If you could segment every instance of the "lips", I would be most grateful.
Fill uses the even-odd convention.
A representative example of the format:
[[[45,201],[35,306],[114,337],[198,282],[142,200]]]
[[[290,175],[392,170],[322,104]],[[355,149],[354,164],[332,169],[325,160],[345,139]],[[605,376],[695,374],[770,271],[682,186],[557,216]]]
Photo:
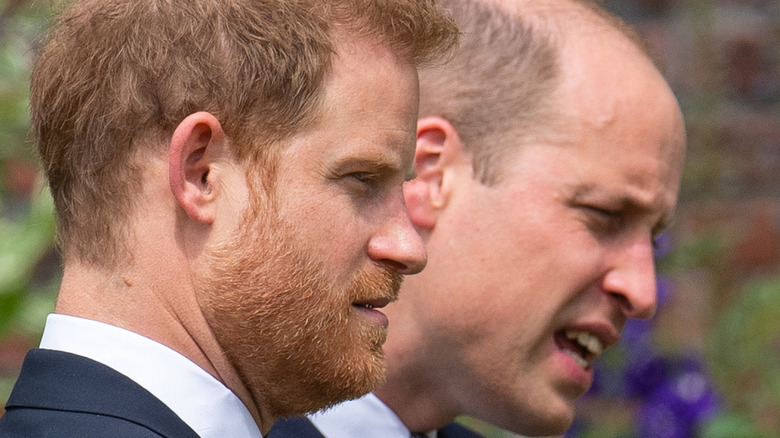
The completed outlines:
[[[369,310],[382,308],[395,300],[388,298],[381,297],[383,298],[363,299],[352,302],[352,306],[364,308]]]
[[[610,346],[617,342],[617,336],[613,330],[595,330],[570,328],[556,332],[555,337],[555,341],[560,350],[567,355],[584,370],[590,369],[594,361]]]
[[[374,299],[369,299],[359,300],[352,303],[352,307],[356,309],[356,313],[360,315],[363,320],[373,325],[384,327],[388,326],[389,322],[385,314],[379,311],[378,309],[383,308],[393,300],[386,298],[376,298]]]

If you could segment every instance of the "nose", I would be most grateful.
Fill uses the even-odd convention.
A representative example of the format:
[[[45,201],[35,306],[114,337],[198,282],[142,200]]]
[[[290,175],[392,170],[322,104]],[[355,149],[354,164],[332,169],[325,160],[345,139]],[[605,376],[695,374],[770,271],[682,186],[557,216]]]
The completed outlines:
[[[379,263],[389,267],[404,275],[418,274],[425,266],[427,261],[426,249],[420,236],[414,228],[410,220],[402,196],[398,207],[392,215],[385,217],[382,225],[370,240],[368,248],[369,257]]]
[[[656,274],[653,253],[652,238],[648,235],[643,235],[618,245],[615,249],[612,260],[611,267],[603,279],[603,289],[617,301],[622,311],[626,317],[644,319],[652,317],[655,313],[657,305]]]

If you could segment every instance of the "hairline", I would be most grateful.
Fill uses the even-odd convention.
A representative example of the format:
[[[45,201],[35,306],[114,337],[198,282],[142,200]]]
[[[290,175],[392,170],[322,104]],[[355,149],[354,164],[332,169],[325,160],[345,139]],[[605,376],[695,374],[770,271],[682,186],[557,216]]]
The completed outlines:
[[[481,142],[506,142],[508,145],[499,149],[498,159],[490,160],[490,164],[497,164],[493,169],[482,169],[474,168],[473,177],[481,183],[490,186],[501,182],[507,170],[506,164],[524,148],[538,144],[557,144],[561,142],[560,137],[555,134],[565,127],[565,119],[568,115],[565,106],[565,96],[561,95],[569,78],[563,66],[569,58],[570,42],[582,33],[601,32],[608,32],[608,38],[615,39],[627,44],[636,50],[637,56],[648,61],[661,75],[662,67],[658,58],[652,51],[650,44],[626,22],[608,11],[596,0],[522,0],[518,1],[486,0],[472,0],[494,8],[517,23],[524,23],[535,30],[535,35],[546,40],[552,50],[554,61],[559,70],[553,80],[547,98],[551,103],[543,113],[533,119],[541,129],[528,134],[523,132],[521,127],[514,125],[505,130],[497,129],[490,129],[493,134],[479,139],[475,145],[465,147],[471,154],[472,164],[475,168],[474,150],[480,147]],[[574,17],[583,28],[572,27],[566,17]],[[523,102],[515,102],[519,107]],[[464,131],[458,130],[462,136]]]

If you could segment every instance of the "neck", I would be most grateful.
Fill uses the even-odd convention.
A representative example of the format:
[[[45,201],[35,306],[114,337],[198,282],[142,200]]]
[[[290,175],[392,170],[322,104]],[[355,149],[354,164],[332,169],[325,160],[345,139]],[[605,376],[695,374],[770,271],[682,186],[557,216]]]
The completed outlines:
[[[451,422],[461,413],[454,396],[448,389],[444,381],[436,378],[436,364],[425,364],[426,350],[423,346],[414,347],[406,344],[402,350],[391,342],[394,338],[390,336],[385,347],[389,368],[386,382],[375,391],[376,396],[395,413],[409,430],[415,433],[422,433],[440,428]],[[421,339],[421,337],[403,337],[406,343],[409,339]]]
[[[440,428],[453,421],[457,415],[453,412],[443,409],[443,402],[440,395],[430,393],[430,391],[420,391],[425,386],[417,386],[407,383],[396,383],[389,381],[374,393],[391,409],[412,433],[423,433]]]
[[[70,262],[66,263],[55,312],[102,322],[126,329],[152,339],[184,355],[224,384],[238,397],[247,408],[263,433],[267,433],[275,419],[254,398],[244,384],[237,371],[221,349],[199,308],[196,296],[186,267],[169,258],[152,258],[138,257],[143,260],[166,260],[164,272],[150,272],[137,264],[110,272],[78,263]]]

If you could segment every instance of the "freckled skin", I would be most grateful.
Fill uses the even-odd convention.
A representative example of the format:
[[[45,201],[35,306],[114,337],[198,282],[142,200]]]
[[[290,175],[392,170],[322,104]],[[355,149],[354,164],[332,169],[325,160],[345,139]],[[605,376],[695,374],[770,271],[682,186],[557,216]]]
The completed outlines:
[[[130,219],[127,247],[132,249],[133,261],[110,273],[70,259],[66,265],[55,312],[104,322],[133,331],[178,351],[223,383],[243,402],[263,432],[267,433],[277,416],[302,414],[369,391],[382,379],[385,370],[381,346],[386,330],[383,317],[360,306],[394,299],[401,275],[417,273],[425,266],[426,252],[406,213],[402,185],[414,153],[418,95],[416,66],[377,41],[346,37],[337,47],[322,93],[323,114],[309,127],[283,141],[272,198],[246,178],[264,170],[247,168],[255,162],[238,159],[216,116],[206,112],[193,113],[178,124],[167,148],[143,161],[141,202]]]

